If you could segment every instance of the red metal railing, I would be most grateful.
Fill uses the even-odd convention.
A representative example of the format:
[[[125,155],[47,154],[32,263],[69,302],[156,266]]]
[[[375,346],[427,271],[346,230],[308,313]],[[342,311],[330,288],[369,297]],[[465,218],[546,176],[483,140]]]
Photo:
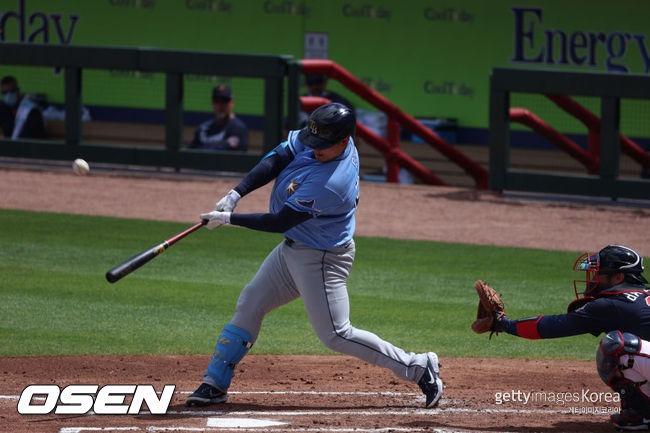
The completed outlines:
[[[548,94],[547,97],[566,112],[575,117],[587,127],[589,132],[588,141],[589,152],[599,163],[600,155],[600,139],[601,119],[586,108],[570,97],[566,95]],[[650,168],[650,155],[644,149],[624,135],[620,133],[620,138],[621,150],[645,168]]]
[[[576,143],[560,133],[545,122],[533,113],[526,109],[513,107],[509,112],[511,120],[527,126],[556,145],[585,166],[590,174],[598,174],[599,168],[599,164],[598,159],[594,159],[592,154],[586,151]]]
[[[399,170],[400,165],[404,167],[415,176],[426,183],[436,185],[447,185],[443,180],[436,176],[398,147],[393,146],[390,142],[376,134],[370,129],[357,120],[356,134],[361,138],[367,142],[381,153],[387,161],[392,162],[388,166],[387,171],[394,170],[391,165]],[[331,102],[328,98],[316,97],[300,96],[302,111],[312,111],[320,106]]]
[[[529,127],[562,149],[585,166],[589,174],[600,174],[600,151],[601,141],[600,137],[601,119],[567,95],[547,94],[545,96],[569,114],[577,119],[588,128],[588,147],[587,151],[557,131],[530,111],[522,108],[510,108],[510,119],[515,122],[521,123]],[[624,135],[620,134],[621,149],[632,158],[644,167],[650,168],[650,155],[637,144]]]
[[[473,178],[478,189],[486,189],[488,185],[488,171],[449,144],[437,134],[423,125],[411,116],[404,112],[382,95],[375,91],[338,64],[330,60],[314,59],[302,59],[302,71],[306,74],[324,74],[331,78],[335,79],[375,107],[384,112],[388,117],[387,133],[389,146],[393,150],[385,155],[387,159],[387,181],[392,182],[397,182],[399,178],[399,165],[403,166],[414,174],[420,176],[404,164],[405,159],[395,150],[400,150],[399,137],[399,129],[400,125],[418,136],[450,160],[454,162]]]

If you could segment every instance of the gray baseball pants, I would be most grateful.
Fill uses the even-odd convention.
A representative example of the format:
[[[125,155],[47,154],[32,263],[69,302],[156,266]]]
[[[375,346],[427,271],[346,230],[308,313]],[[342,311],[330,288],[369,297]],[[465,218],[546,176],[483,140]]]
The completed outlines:
[[[354,261],[355,249],[354,241],[332,250],[319,250],[294,241],[283,241],[269,254],[252,280],[241,292],[231,324],[249,331],[255,341],[258,337],[264,316],[272,310],[301,297],[316,335],[329,349],[356,357],[371,364],[391,369],[399,378],[416,382],[423,375],[427,360],[426,354],[408,353],[372,333],[354,328],[349,322],[349,301],[346,284],[350,269]]]

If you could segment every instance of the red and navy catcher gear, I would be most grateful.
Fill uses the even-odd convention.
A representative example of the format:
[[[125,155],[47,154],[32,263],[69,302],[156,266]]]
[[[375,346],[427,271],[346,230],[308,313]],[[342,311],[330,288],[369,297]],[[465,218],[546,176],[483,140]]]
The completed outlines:
[[[574,280],[574,289],[577,299],[588,297],[592,297],[597,293],[598,285],[599,256],[598,254],[586,252],[577,259],[573,267],[574,271],[585,271],[585,279],[580,279]]]
[[[610,245],[599,251],[599,274],[612,274],[620,272],[625,274],[625,281],[634,284],[646,284],[649,282],[641,275],[644,271],[643,262],[643,258],[635,251],[628,247],[617,245]]]
[[[644,270],[643,263],[643,258],[635,251],[630,248],[619,245],[610,245],[600,250],[598,254],[590,253],[585,253],[578,258],[574,265],[573,270],[584,271],[586,275],[584,280],[574,280],[574,288],[577,299],[592,298],[602,290],[598,283],[598,275],[611,275],[617,273],[621,273],[625,274],[625,281],[634,284],[645,284],[649,282],[641,275]],[[584,292],[580,289],[584,283]]]
[[[597,371],[602,380],[620,395],[623,419],[613,415],[612,420],[618,425],[618,421],[635,421],[630,418],[630,414],[642,415],[637,418],[650,417],[650,398],[644,394],[640,387],[648,381],[636,382],[624,376],[624,370],[633,368],[635,361],[635,357],[643,357],[647,355],[641,353],[642,347],[641,339],[633,334],[616,330],[608,333],[601,339],[596,356]],[[626,362],[621,363],[621,358],[627,356]],[[634,423],[639,426],[645,423]]]
[[[597,369],[600,377],[609,386],[614,387],[620,382],[625,380],[622,374],[616,374],[621,370],[632,367],[634,360],[634,355],[640,354],[641,348],[641,341],[638,336],[633,334],[616,330],[608,333],[601,339],[596,356]],[[628,366],[621,366],[619,362],[621,356],[628,355]]]

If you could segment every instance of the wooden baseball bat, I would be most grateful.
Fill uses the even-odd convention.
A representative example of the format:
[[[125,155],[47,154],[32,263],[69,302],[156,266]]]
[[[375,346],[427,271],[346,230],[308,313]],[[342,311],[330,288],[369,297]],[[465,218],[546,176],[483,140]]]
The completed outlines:
[[[202,221],[166,240],[132,257],[108,271],[106,275],[107,282],[114,283],[150,261],[151,260],[162,253],[168,248],[191,233],[195,231],[207,223],[207,219]]]

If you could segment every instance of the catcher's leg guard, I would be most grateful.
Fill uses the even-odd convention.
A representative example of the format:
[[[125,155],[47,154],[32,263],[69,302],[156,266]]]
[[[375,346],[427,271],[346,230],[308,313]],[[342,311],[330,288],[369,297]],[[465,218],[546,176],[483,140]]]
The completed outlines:
[[[634,357],[640,353],[642,347],[641,340],[636,336],[630,333],[622,333],[618,331],[611,331],[602,338],[596,355],[597,369],[602,380],[621,396],[621,415],[612,416],[612,420],[620,427],[636,424],[629,418],[630,414],[635,414],[641,420],[650,415],[650,401],[640,388],[647,380],[638,382],[626,377],[624,371],[634,368]],[[625,355],[627,359],[621,360]],[[640,425],[645,425],[642,421]]]
[[[624,380],[623,376],[620,372],[633,366],[634,360],[634,355],[639,353],[641,349],[641,342],[638,337],[630,333],[622,333],[619,331],[611,331],[602,338],[599,345],[596,356],[596,362],[599,375],[604,382],[611,387],[614,387],[619,381]],[[619,365],[620,356],[629,355],[627,366]]]
[[[205,374],[208,384],[211,378],[222,390],[227,390],[230,385],[234,373],[234,369],[237,364],[245,355],[252,345],[252,338],[249,332],[241,328],[235,326],[229,323],[225,327],[220,336],[218,341],[211,361]]]

